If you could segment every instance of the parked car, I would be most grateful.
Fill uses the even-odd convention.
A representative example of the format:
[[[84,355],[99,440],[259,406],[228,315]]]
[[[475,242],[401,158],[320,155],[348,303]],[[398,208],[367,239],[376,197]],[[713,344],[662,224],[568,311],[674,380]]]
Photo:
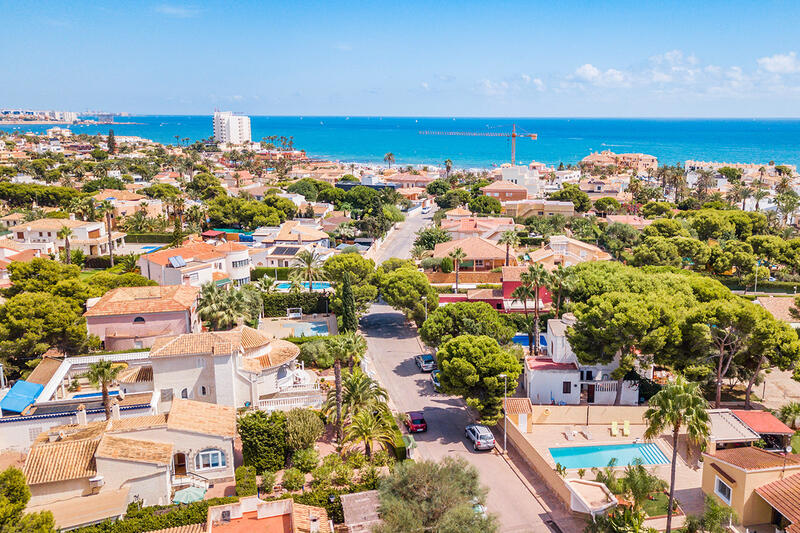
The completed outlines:
[[[422,214],[427,214],[431,212],[431,207],[429,206],[424,206],[422,210]]]
[[[439,392],[441,389],[440,375],[441,371],[439,370],[434,370],[431,372],[431,376],[430,378],[433,385],[433,387],[436,392]]]
[[[404,422],[407,428],[410,433],[425,432],[427,431],[427,423],[424,417],[424,412],[418,411],[407,412],[404,418]]]
[[[472,441],[474,450],[489,450],[495,448],[495,439],[491,431],[488,427],[483,425],[474,424],[472,425],[468,425],[465,429],[465,433],[467,438]]]
[[[415,362],[419,369],[423,372],[429,372],[433,371],[436,367],[436,362],[434,356],[431,354],[423,354],[415,356]]]

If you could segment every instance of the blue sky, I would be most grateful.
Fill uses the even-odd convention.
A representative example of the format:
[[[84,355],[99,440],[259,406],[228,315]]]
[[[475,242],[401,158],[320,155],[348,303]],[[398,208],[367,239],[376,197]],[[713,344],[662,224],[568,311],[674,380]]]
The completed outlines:
[[[215,107],[253,114],[318,115],[708,117],[800,117],[800,38],[793,25],[800,17],[800,2],[684,1],[550,1],[300,2],[152,2],[16,1],[0,0],[0,106],[80,110],[94,109],[160,114],[209,114]]]

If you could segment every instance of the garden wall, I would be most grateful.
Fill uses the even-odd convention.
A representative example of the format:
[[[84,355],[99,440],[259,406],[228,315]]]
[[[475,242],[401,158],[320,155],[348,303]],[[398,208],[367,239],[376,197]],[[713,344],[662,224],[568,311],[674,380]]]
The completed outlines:
[[[620,423],[628,419],[632,424],[644,424],[643,416],[647,406],[608,406],[586,405],[568,405],[564,406],[550,405],[532,405],[533,413],[531,417],[534,424],[541,425],[588,425],[609,425],[615,420]]]
[[[481,272],[461,271],[459,274],[459,283],[469,284],[488,283],[501,283],[501,273],[488,271]],[[455,272],[448,273],[436,272],[425,272],[430,283],[455,283],[456,276]]]

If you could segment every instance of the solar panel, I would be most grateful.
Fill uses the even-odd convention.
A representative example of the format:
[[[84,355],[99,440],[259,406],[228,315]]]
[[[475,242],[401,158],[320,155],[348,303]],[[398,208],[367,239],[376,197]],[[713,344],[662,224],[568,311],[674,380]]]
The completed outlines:
[[[168,258],[168,260],[172,267],[176,268],[180,268],[184,266],[186,266],[186,262],[182,256],[173,256]]]
[[[288,256],[294,256],[298,251],[300,247],[288,247],[280,246],[275,248],[273,255]]]

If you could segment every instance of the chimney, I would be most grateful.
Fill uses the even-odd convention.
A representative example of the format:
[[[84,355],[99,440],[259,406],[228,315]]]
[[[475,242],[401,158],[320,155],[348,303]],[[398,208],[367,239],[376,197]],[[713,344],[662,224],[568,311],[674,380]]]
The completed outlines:
[[[319,517],[312,513],[309,513],[309,518],[310,530],[309,528],[310,533],[320,533],[320,522]]]
[[[120,418],[120,412],[119,399],[115,397],[112,401],[112,419],[115,420],[119,420]]]
[[[87,417],[86,409],[84,404],[80,404],[77,408],[77,424],[80,426],[86,426],[88,422]]]

